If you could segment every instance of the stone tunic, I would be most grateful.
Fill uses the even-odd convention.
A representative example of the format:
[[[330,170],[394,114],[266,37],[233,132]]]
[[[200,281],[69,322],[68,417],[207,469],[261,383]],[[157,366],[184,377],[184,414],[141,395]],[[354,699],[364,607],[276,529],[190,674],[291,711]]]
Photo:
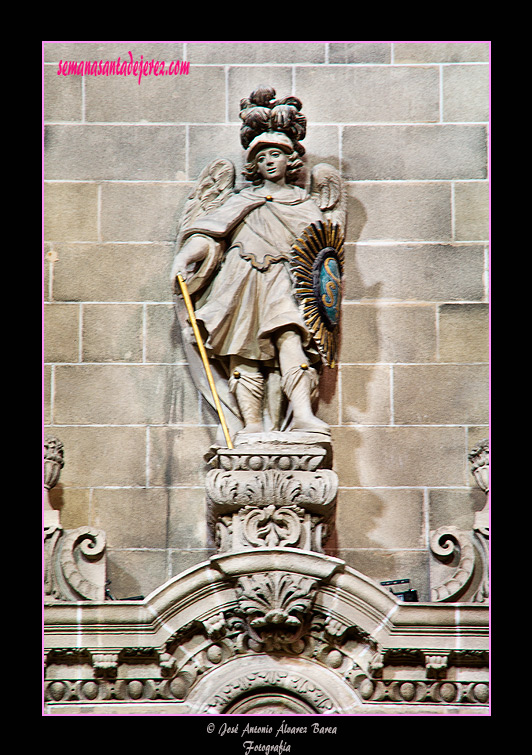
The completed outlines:
[[[225,237],[221,220],[225,212],[228,217],[236,214],[229,201],[216,211],[216,217],[205,216],[195,231],[226,240],[227,250],[219,270],[207,289],[196,303],[196,317],[207,335],[206,348],[217,356],[237,355],[248,359],[272,363],[276,358],[276,352],[272,339],[273,332],[289,325],[300,332],[303,344],[312,355],[316,351],[310,347],[311,337],[294,298],[288,265],[293,243],[310,223],[324,220],[321,211],[307,193],[298,187],[286,187],[270,198],[263,186],[252,189],[245,189],[237,195],[239,204],[249,200],[251,209],[233,225],[227,220]]]

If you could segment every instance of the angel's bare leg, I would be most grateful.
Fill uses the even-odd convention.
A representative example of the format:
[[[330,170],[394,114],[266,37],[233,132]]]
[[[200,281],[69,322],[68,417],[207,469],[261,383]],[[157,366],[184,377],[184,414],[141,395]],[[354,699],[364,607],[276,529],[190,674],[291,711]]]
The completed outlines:
[[[244,422],[243,432],[252,433],[263,432],[263,415],[262,411],[264,390],[264,378],[259,369],[259,362],[232,355],[230,359],[230,372],[229,387],[234,394]]]
[[[328,430],[328,425],[313,414],[311,400],[311,391],[312,387],[309,368],[298,331],[287,329],[277,334],[276,345],[278,350],[283,390],[291,402],[293,413],[293,429],[323,431]]]

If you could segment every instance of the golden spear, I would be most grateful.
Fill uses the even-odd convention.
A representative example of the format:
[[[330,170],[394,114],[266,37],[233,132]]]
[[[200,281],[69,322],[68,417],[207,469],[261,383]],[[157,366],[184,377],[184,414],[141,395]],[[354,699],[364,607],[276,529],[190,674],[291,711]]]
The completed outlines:
[[[207,354],[201,337],[187,285],[181,274],[177,274],[177,278],[185,304],[189,318],[196,340],[213,398],[215,405],[222,427],[228,448],[232,449],[234,448],[225,419],[216,388],[213,377]]]

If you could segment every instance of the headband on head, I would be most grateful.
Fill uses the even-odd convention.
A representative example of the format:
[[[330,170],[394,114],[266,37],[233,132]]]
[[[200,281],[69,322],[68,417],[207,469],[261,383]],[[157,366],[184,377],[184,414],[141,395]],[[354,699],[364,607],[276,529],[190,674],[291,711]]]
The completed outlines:
[[[267,148],[277,147],[290,154],[294,151],[294,144],[290,138],[281,132],[264,132],[253,139],[250,143],[247,156],[248,160],[252,160],[260,149]]]

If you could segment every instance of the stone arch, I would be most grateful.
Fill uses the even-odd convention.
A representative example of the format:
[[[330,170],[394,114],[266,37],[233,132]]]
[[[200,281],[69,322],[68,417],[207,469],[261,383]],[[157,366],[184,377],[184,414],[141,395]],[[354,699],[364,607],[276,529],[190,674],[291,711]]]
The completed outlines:
[[[348,712],[360,707],[360,700],[352,688],[336,674],[320,664],[306,658],[261,654],[253,656],[235,658],[205,674],[196,684],[187,699],[191,714],[228,714],[242,712],[268,705],[286,709],[286,715],[323,714],[328,715]]]

